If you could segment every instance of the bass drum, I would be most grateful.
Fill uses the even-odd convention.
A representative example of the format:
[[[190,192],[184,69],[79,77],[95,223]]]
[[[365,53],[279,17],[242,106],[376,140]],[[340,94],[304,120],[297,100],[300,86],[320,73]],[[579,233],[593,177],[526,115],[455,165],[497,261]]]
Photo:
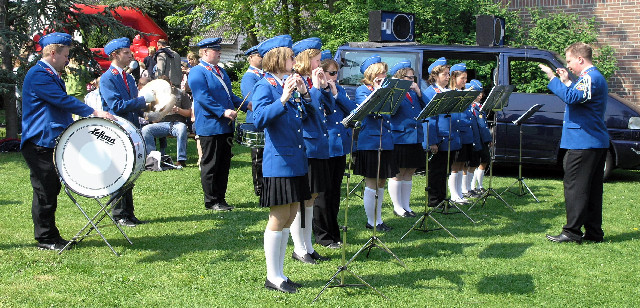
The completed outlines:
[[[112,194],[120,189],[133,183],[143,171],[146,159],[146,147],[140,130],[127,120],[116,116],[117,121],[100,118],[85,118],[72,123],[58,138],[54,152],[54,164],[61,179],[69,189],[82,196],[93,198],[100,198]]]

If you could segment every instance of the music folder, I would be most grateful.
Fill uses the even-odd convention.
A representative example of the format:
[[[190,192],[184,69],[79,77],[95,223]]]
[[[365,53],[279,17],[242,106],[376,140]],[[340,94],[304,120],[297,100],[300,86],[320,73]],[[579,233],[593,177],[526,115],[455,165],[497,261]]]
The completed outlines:
[[[374,90],[357,108],[344,118],[341,122],[345,127],[349,127],[350,123],[364,119],[368,115],[372,113],[383,114],[395,114],[399,106],[412,83],[412,81],[397,79],[386,79],[383,83],[382,87]]]

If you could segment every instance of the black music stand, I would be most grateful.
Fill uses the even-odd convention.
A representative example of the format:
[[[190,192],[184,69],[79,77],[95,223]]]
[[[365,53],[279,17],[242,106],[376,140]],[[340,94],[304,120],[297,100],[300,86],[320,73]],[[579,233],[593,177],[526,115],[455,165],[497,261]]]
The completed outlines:
[[[65,183],[64,188],[66,194],[82,213],[87,220],[88,221],[83,228],[79,230],[73,238],[61,249],[57,252],[60,254],[67,249],[73,244],[81,242],[86,237],[94,230],[98,233],[103,240],[115,255],[120,256],[113,248],[101,232],[98,227],[100,223],[105,217],[109,217],[110,219],[127,241],[131,244],[134,244],[132,242],[118,224],[110,213],[109,213],[115,204],[121,200],[124,194],[132,186],[123,187],[111,195],[106,203],[102,203],[99,197],[93,197],[100,207],[93,217],[89,217],[86,212],[73,196]]]
[[[495,111],[501,110],[508,105],[510,95],[513,91],[514,87],[513,85],[497,85],[491,90],[480,111],[486,115],[492,110],[494,111],[493,124],[497,124]],[[482,200],[482,208],[486,203],[487,198],[493,197],[503,202],[506,206],[515,211],[515,209],[511,206],[492,188],[493,168],[493,163],[495,159],[496,132],[497,126],[494,127],[496,128],[491,130],[493,143],[490,149],[491,155],[489,166],[489,182],[488,187],[481,196],[481,197],[475,200],[468,210],[470,210],[478,203]]]
[[[508,191],[511,193],[510,188],[517,183],[519,183],[519,189],[517,193],[511,192],[513,193],[518,196],[523,196],[527,193],[523,191],[525,187],[530,195],[531,194],[536,201],[539,202],[538,198],[535,196],[529,187],[524,181],[524,179],[522,176],[522,137],[523,135],[522,124],[541,108],[545,104],[535,104],[533,106],[517,119],[511,122],[519,127],[519,172],[518,177],[515,182],[505,189],[501,194],[503,194]]]
[[[374,112],[379,119],[380,117],[380,144],[378,150],[378,169],[376,181],[376,185],[379,179],[380,167],[380,160],[382,148],[382,137],[383,119],[379,114],[394,114],[397,110],[401,101],[413,82],[397,79],[385,80],[382,87],[375,90],[353,112],[343,119],[341,123],[346,127],[350,127],[352,131],[351,153],[353,153],[354,136],[356,121],[360,121]],[[376,292],[381,296],[388,299],[385,295],[378,290],[348,268],[349,264],[364,250],[368,250],[367,257],[372,248],[379,247],[392,256],[404,267],[406,266],[376,235],[377,221],[377,206],[378,198],[384,196],[378,196],[378,189],[376,188],[374,215],[374,223],[372,235],[366,243],[347,261],[346,258],[348,209],[349,196],[351,192],[349,190],[350,176],[348,173],[347,178],[345,217],[345,222],[343,228],[343,236],[341,265],[314,299],[314,303],[328,287],[354,287],[367,286]],[[344,272],[346,271],[362,283],[360,284],[345,284]],[[336,278],[340,273],[340,282],[334,285],[330,285]],[[350,155],[349,164],[349,169],[352,169],[352,160]]]

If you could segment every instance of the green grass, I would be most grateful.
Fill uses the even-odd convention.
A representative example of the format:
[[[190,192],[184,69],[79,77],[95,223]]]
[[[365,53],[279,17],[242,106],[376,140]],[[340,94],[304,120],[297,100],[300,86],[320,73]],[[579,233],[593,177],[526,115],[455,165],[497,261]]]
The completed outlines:
[[[394,230],[380,235],[380,239],[408,266],[403,268],[381,249],[373,249],[368,258],[363,253],[348,267],[388,297],[388,301],[366,288],[330,288],[314,304],[310,303],[340,264],[341,251],[316,247],[321,254],[330,256],[333,260],[314,266],[306,265],[286,257],[285,273],[305,286],[298,294],[288,295],[263,289],[265,268],[262,242],[268,210],[259,207],[251,186],[250,155],[247,148],[235,146],[227,200],[237,208],[232,212],[216,213],[205,211],[196,160],[195,144],[189,140],[189,168],[162,172],[144,172],[135,184],[134,195],[137,216],[151,223],[125,230],[134,244],[130,246],[112,226],[102,228],[107,239],[122,256],[115,257],[98,236],[93,235],[62,255],[36,250],[30,213],[31,190],[27,168],[20,154],[0,153],[0,281],[0,307],[32,306],[165,307],[291,307],[306,306],[329,307],[466,307],[470,306],[511,307],[515,306],[560,307],[636,307],[640,305],[639,227],[637,186],[640,172],[619,170],[614,172],[612,181],[605,184],[604,205],[605,244],[553,244],[545,239],[545,233],[558,234],[564,222],[562,182],[559,173],[525,169],[526,181],[541,202],[537,203],[529,196],[504,195],[515,211],[490,198],[486,206],[473,208],[469,213],[479,223],[473,224],[462,215],[434,215],[457,236],[457,241],[443,231],[423,233],[415,230],[399,243],[399,239],[416,220],[393,216],[389,197],[385,197],[383,218]],[[351,196],[349,209],[347,258],[351,257],[371,236],[364,227],[365,219],[361,199]],[[64,237],[71,238],[87,221],[63,193],[60,193],[57,223]],[[415,176],[412,198],[413,209],[419,212],[424,208],[424,177]],[[494,187],[501,191],[514,181],[516,168],[501,168],[494,180]],[[96,211],[95,201],[79,198],[85,208]],[[170,139],[169,152],[175,157],[175,139]],[[346,275],[346,283],[358,282]]]

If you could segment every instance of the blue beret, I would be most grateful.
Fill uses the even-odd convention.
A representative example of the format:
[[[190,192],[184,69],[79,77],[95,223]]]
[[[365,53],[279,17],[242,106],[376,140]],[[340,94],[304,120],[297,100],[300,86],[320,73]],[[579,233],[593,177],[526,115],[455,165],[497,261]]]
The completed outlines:
[[[48,45],[53,44],[60,44],[68,46],[70,46],[72,39],[71,35],[70,35],[66,33],[62,33],[54,32],[41,37],[39,41],[39,45],[43,48]]]
[[[382,62],[381,58],[379,55],[375,54],[365,60],[362,64],[360,68],[361,73],[363,73],[364,74],[367,68],[373,64]]]
[[[254,46],[245,51],[244,55],[245,54],[247,56],[252,55],[250,54],[258,53],[257,45],[255,46]]]
[[[399,62],[390,69],[389,74],[393,76],[394,75],[401,69],[406,68],[411,68],[411,62],[408,60],[403,60]]]
[[[480,91],[484,90],[483,89],[482,83],[479,80],[473,79],[468,83],[466,85],[466,89]]]
[[[464,63],[460,63],[453,65],[450,69],[450,73],[452,73],[456,71],[466,72],[466,64]]]
[[[222,42],[222,38],[206,38],[208,39],[204,39],[197,43],[197,45],[200,49],[209,48],[217,50],[221,49],[220,43]]]
[[[445,57],[441,57],[432,63],[428,68],[428,73],[431,74],[431,73],[437,66],[446,65],[447,63],[447,61]]]
[[[296,56],[303,51],[309,49],[316,49],[320,50],[322,47],[322,42],[320,38],[315,37],[311,37],[311,38],[304,39],[293,44],[292,49],[294,53]]]
[[[104,46],[104,50],[105,54],[109,55],[113,52],[119,49],[124,48],[130,48],[130,41],[129,39],[125,37],[121,37],[121,38],[114,39],[109,42]]]
[[[334,58],[333,57],[332,54],[330,50],[323,50],[321,53],[321,61]]]
[[[291,48],[293,43],[292,39],[290,35],[281,35],[266,40],[260,43],[257,48],[260,54],[264,57],[266,53],[273,49],[280,47],[286,47]]]

